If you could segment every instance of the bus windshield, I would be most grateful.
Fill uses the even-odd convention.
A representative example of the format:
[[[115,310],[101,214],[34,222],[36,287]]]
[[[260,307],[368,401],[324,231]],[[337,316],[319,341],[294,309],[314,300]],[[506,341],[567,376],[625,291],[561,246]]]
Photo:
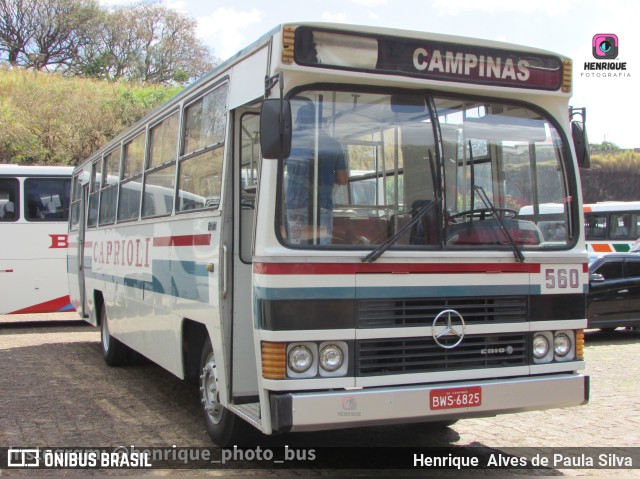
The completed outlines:
[[[540,112],[519,104],[497,101],[401,93],[377,93],[358,91],[313,90],[299,92],[292,98],[293,134],[291,153],[280,169],[278,231],[282,242],[289,247],[313,248],[364,249],[374,248],[395,237],[391,249],[422,249],[509,248],[514,245],[522,249],[568,246],[576,232],[570,221],[571,200],[576,194],[569,190],[564,154],[568,151],[553,123]],[[560,209],[553,222],[540,221],[536,215],[542,203],[556,203]],[[531,212],[525,219],[518,214],[524,207]]]

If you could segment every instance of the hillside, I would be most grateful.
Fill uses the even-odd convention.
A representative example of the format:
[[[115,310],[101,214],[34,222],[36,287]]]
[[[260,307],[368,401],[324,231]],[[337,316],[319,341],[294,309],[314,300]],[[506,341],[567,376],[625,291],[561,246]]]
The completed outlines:
[[[591,168],[581,170],[583,195],[585,203],[589,203],[601,201],[635,201],[640,200],[640,150],[618,150],[616,151],[600,152],[596,151],[592,153]]]
[[[0,163],[55,165],[74,165],[126,127],[133,123],[154,107],[162,103],[179,91],[181,87],[171,87],[156,85],[147,86],[133,83],[101,81],[63,76],[42,72],[0,69]]]

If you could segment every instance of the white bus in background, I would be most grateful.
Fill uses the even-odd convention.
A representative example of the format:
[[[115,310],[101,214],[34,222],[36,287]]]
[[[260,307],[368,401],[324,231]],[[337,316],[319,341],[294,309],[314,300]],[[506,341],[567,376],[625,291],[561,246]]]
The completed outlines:
[[[600,254],[615,252],[629,252],[640,237],[640,201],[623,202],[619,201],[607,201],[584,205],[585,225],[585,230],[588,252]]]
[[[43,313],[72,311],[73,307],[70,302],[66,272],[67,235],[72,167],[22,166],[2,164],[0,171],[0,314]]]
[[[629,252],[637,242],[640,237],[640,201],[606,201],[583,205],[586,247],[590,255],[598,255],[615,252]],[[536,212],[532,206],[526,206],[520,209],[519,217],[529,219],[536,223],[546,242],[564,241],[566,234],[563,218],[565,211],[565,206],[560,203],[540,204]]]
[[[482,40],[389,29],[327,24],[287,24],[276,28],[123,132],[77,166],[73,177],[68,266],[71,295],[81,316],[101,330],[102,354],[109,365],[125,364],[134,349],[179,377],[199,380],[203,417],[211,438],[220,445],[236,442],[247,423],[266,434],[424,421],[454,422],[458,419],[584,404],[590,395],[584,360],[585,297],[588,283],[578,168],[586,158],[581,124],[569,122],[572,65],[569,59],[536,49]],[[562,239],[547,242],[533,221],[517,217],[522,206],[567,201],[558,219],[565,231]],[[329,143],[332,164],[340,173],[323,169]]]

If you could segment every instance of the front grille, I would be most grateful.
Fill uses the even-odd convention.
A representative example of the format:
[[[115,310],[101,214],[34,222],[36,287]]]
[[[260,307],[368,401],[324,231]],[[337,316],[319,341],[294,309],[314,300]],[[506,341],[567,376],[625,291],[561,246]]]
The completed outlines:
[[[523,322],[527,320],[528,305],[526,296],[509,296],[505,297],[479,297],[419,299],[385,300],[370,299],[358,301],[358,328],[369,328],[413,326],[431,325],[438,314],[444,310],[449,309],[455,310],[461,314],[466,324],[504,323]]]
[[[413,373],[520,366],[528,364],[526,334],[507,333],[477,336],[466,336],[459,345],[451,349],[445,349],[436,344],[432,338],[379,339],[358,341],[356,347],[356,375],[361,377],[366,376]]]

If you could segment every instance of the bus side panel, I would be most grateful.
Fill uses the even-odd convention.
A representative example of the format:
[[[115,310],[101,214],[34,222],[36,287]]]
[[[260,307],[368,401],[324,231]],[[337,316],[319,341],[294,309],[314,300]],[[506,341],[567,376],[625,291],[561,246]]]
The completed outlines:
[[[29,223],[20,221],[15,223],[0,223],[0,236],[3,240],[3,247],[0,253],[0,291],[4,291],[0,309],[0,314],[42,313],[74,310],[70,303],[66,277],[65,260],[67,245],[66,223],[50,222],[35,222]]]
[[[87,231],[91,252],[91,270],[86,270],[88,294],[92,295],[94,290],[100,291],[104,297],[111,335],[179,377],[184,377],[181,334],[183,319],[189,319],[209,326],[219,322],[218,295],[219,217],[183,215],[183,218],[119,226],[117,230],[111,228]]]

